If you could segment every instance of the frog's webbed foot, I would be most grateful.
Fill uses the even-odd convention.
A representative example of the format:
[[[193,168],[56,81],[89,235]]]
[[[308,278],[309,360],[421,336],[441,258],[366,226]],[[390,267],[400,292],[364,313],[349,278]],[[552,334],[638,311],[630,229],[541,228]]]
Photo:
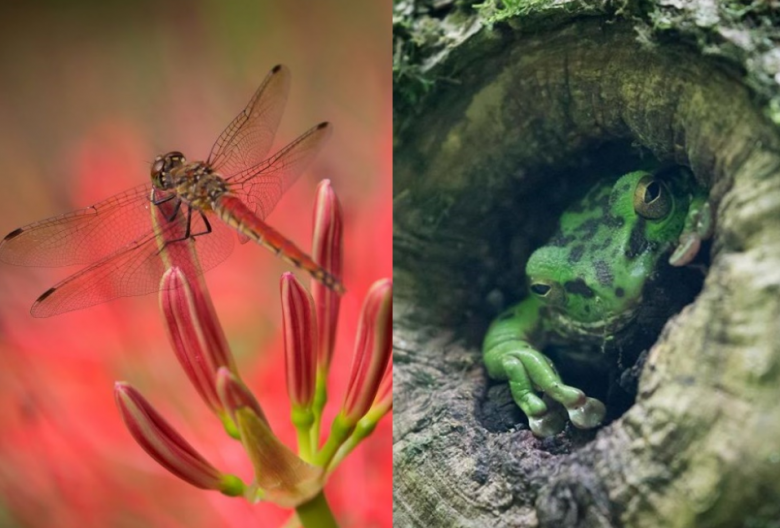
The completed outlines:
[[[502,377],[508,380],[513,399],[528,417],[531,430],[535,435],[543,437],[556,434],[565,428],[565,419],[556,406],[549,405],[536,394],[538,390],[562,405],[568,414],[569,419],[575,427],[586,429],[594,428],[603,421],[605,414],[605,406],[598,399],[587,397],[581,390],[564,384],[551,362],[544,354],[523,343],[517,342],[511,352],[505,353],[500,359]]]
[[[704,198],[694,198],[691,203],[688,214],[686,218],[685,225],[681,234],[676,248],[670,257],[669,263],[674,266],[684,266],[691,262],[699,252],[702,240],[705,240],[712,236],[714,222],[711,207],[708,201]]]

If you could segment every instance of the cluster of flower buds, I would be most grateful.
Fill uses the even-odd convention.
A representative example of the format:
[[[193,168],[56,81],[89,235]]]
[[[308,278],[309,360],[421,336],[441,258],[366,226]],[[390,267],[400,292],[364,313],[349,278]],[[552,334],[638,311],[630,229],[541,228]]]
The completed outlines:
[[[241,380],[202,278],[193,264],[194,252],[166,256],[170,267],[162,279],[161,306],[170,340],[179,361],[200,396],[221,420],[228,434],[241,441],[254,468],[254,482],[246,484],[236,476],[220,472],[186,442],[132,386],[120,381],[115,385],[115,396],[123,419],[131,434],[144,450],[170,472],[196,487],[219,491],[229,496],[243,496],[251,501],[266,500],[295,509],[303,526],[336,526],[321,492],[328,476],[352,449],[373,430],[379,421],[392,407],[392,369],[391,346],[392,308],[392,280],[379,280],[369,289],[360,315],[351,374],[345,397],[325,443],[320,447],[321,416],[327,399],[327,375],[333,353],[340,298],[338,294],[317,282],[312,283],[313,296],[288,272],[281,277],[281,291],[288,394],[292,409],[291,419],[298,433],[298,453],[293,452],[276,437],[258,401]],[[318,188],[314,217],[314,260],[335,276],[340,276],[342,256],[342,226],[340,205],[327,179]]]

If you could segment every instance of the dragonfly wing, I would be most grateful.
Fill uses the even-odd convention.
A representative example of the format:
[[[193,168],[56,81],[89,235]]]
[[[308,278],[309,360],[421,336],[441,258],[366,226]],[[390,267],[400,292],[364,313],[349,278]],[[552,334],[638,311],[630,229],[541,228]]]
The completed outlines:
[[[89,207],[37,222],[18,229],[7,235],[0,243],[0,261],[16,265],[52,267],[92,263],[109,255],[151,232],[151,186],[145,183]]]
[[[241,198],[260,219],[265,219],[271,212],[283,195],[309,165],[331,135],[333,127],[330,123],[324,122],[312,128],[271,157],[257,165],[246,169],[239,173],[227,179],[232,191]]]
[[[199,212],[193,211],[191,222],[191,232],[195,238],[181,241],[186,225],[186,215],[181,213],[171,222],[166,224],[160,236],[169,242],[161,253],[157,236],[151,231],[139,239],[132,242],[59,283],[40,296],[33,306],[31,312],[34,317],[47,317],[95,305],[120,297],[140,295],[159,291],[161,278],[166,268],[173,264],[183,268],[187,274],[196,275],[212,268],[226,259],[232,250],[234,236],[232,230],[219,222],[206,222]],[[192,260],[191,247],[196,249],[200,262]]]
[[[119,297],[145,294],[159,290],[164,265],[158,253],[158,247],[152,234],[146,238],[121,249],[64,280],[48,290],[37,299],[31,310],[31,314],[36,317],[47,317],[91,306]]]
[[[266,77],[243,111],[236,116],[218,138],[211,150],[207,162],[215,170],[226,176],[230,176],[259,163],[264,159],[270,149],[281,119],[288,96],[291,76],[286,66],[276,65]]]

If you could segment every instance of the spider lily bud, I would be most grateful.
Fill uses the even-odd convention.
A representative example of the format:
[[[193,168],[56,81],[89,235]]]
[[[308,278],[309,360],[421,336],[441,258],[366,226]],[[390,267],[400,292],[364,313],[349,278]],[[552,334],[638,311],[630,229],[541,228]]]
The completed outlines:
[[[355,445],[371,434],[382,417],[389,412],[392,407],[392,360],[388,364],[379,386],[374,400],[371,406],[364,416],[359,420],[349,441]]]
[[[235,411],[242,408],[247,408],[253,412],[256,416],[268,425],[267,419],[259,404],[254,396],[238,377],[224,367],[220,367],[217,373],[217,377],[216,382],[217,392],[222,403],[234,422],[236,421]]]
[[[329,180],[323,180],[318,187],[315,201],[312,257],[317,263],[336,277],[342,277],[342,263],[343,251],[342,247],[343,229],[341,206]],[[328,370],[333,353],[341,295],[317,281],[312,281],[311,288],[316,310],[319,332],[319,347],[318,368],[325,372]]]
[[[377,421],[388,412],[392,409],[392,377],[393,371],[391,358],[380,382],[375,398],[367,414]]]
[[[198,488],[217,490],[226,495],[233,496],[242,495],[245,485],[235,476],[221,473],[208,462],[175,430],[162,417],[136,389],[124,382],[116,382],[114,390],[115,398],[122,418],[130,433],[143,449],[160,464],[176,476]]]
[[[341,414],[347,423],[355,423],[368,411],[375,399],[381,382],[387,371],[390,370],[392,321],[392,279],[384,279],[374,283],[367,295],[361,311],[356,339],[355,352],[347,392],[342,407]]]
[[[382,380],[391,376],[392,280],[384,279],[373,284],[367,295],[362,308],[359,321],[353,362],[346,395],[340,412],[334,419],[327,442],[317,456],[317,463],[331,470],[353,447],[357,441],[369,434],[376,422],[382,416],[368,418],[371,424],[360,425],[364,432],[358,432],[358,437],[349,440],[355,429],[375,402],[388,410],[391,400],[388,396],[391,386],[389,379],[384,383],[382,399],[377,402],[378,393]]]
[[[315,385],[316,362],[317,354],[317,324],[313,301],[310,295],[300,284],[290,272],[282,275],[281,288],[283,323],[288,395],[294,409],[298,408],[305,409],[311,406]]]
[[[200,280],[189,281],[186,274],[177,266],[166,271],[162,279],[160,302],[168,335],[176,356],[190,380],[202,398],[210,408],[219,414],[223,414],[224,408],[216,390],[215,379],[216,370],[222,366],[234,371],[234,362],[221,327],[208,294]]]

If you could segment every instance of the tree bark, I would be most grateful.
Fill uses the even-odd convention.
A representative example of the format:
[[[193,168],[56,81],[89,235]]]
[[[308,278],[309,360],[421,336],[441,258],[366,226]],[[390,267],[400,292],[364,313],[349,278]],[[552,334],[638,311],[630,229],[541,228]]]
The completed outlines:
[[[395,339],[394,401],[395,525],[401,527],[541,526],[546,527],[687,527],[780,526],[780,277],[780,137],[775,119],[780,93],[773,68],[780,70],[780,48],[766,47],[766,33],[780,33],[770,13],[750,12],[729,18],[726,2],[626,2],[618,10],[597,2],[526,2],[513,12],[485,7],[479,12],[447,3],[428,7],[403,1],[396,4],[396,52],[394,181]],[[481,363],[480,343],[487,325],[498,310],[523,296],[523,266],[530,252],[548,237],[576,182],[625,173],[648,157],[688,166],[709,190],[717,221],[703,289],[692,304],[668,321],[641,370],[637,399],[626,413],[595,433],[568,430],[552,439],[534,439],[504,388],[489,381]]]

